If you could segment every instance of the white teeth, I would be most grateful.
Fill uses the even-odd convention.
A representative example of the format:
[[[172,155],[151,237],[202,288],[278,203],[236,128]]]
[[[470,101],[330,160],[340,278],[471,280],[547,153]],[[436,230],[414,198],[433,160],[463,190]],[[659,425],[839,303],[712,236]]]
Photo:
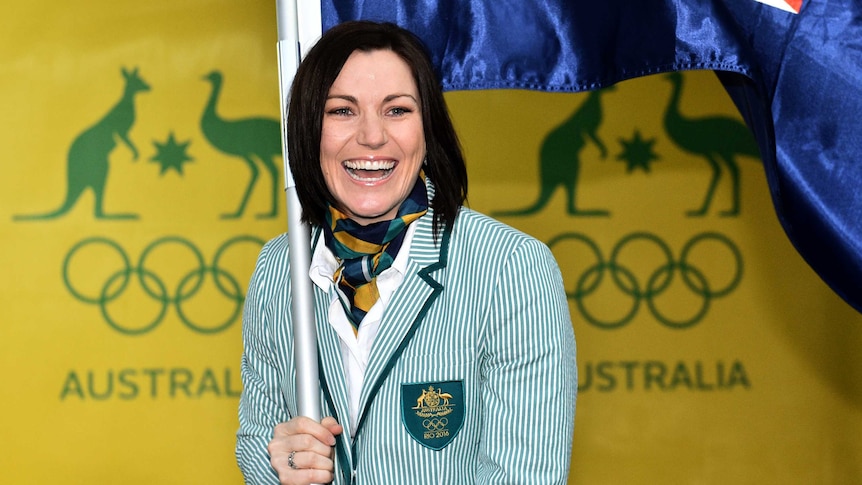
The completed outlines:
[[[371,171],[378,170],[391,170],[395,165],[395,161],[382,161],[360,160],[348,160],[344,162],[344,166],[352,170],[367,170]]]

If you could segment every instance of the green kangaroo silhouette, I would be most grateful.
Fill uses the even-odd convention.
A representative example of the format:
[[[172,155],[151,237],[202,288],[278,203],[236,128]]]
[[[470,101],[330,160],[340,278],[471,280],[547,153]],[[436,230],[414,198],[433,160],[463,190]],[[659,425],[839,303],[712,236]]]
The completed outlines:
[[[610,212],[600,209],[578,209],[576,202],[576,194],[580,171],[580,153],[588,141],[592,141],[600,151],[602,160],[607,157],[607,148],[596,133],[602,122],[603,116],[600,98],[604,93],[615,90],[613,86],[590,92],[585,102],[580,105],[569,118],[552,130],[543,140],[540,150],[540,193],[536,202],[527,208],[493,212],[492,215],[497,217],[530,215],[539,211],[547,204],[558,187],[562,186],[566,193],[568,214],[578,216],[607,216]]]
[[[151,88],[138,74],[138,68],[130,71],[122,67],[121,72],[126,82],[121,99],[103,118],[77,136],[70,147],[67,157],[67,192],[65,200],[59,208],[49,213],[14,216],[13,220],[41,220],[57,218],[70,210],[87,188],[91,188],[95,196],[94,214],[97,219],[137,219],[137,214],[106,214],[103,209],[104,194],[109,170],[109,155],[116,146],[115,136],[124,142],[132,152],[134,161],[138,159],[138,151],[128,136],[135,120],[134,96],[138,93],[147,91]]]
[[[203,78],[212,84],[211,93],[201,119],[201,128],[205,137],[214,148],[229,155],[240,157],[245,161],[251,172],[251,177],[238,208],[235,212],[221,215],[222,219],[238,218],[243,214],[247,203],[258,177],[259,171],[255,158],[261,162],[271,178],[271,208],[268,213],[258,214],[257,218],[274,218],[278,212],[278,168],[274,158],[282,155],[280,124],[278,120],[258,117],[235,120],[225,120],[217,114],[216,107],[222,84],[222,74],[218,71],[212,71]]]
[[[683,83],[682,74],[678,72],[672,72],[665,76],[673,85],[672,95],[664,116],[664,127],[670,139],[680,148],[686,152],[704,157],[712,168],[712,176],[703,202],[700,208],[687,211],[688,216],[703,216],[708,211],[723,169],[730,173],[732,188],[732,201],[730,209],[720,212],[721,216],[737,216],[740,211],[740,184],[739,169],[735,159],[736,155],[746,155],[760,159],[760,153],[754,137],[744,123],[728,117],[716,116],[695,119],[682,116],[679,109]]]

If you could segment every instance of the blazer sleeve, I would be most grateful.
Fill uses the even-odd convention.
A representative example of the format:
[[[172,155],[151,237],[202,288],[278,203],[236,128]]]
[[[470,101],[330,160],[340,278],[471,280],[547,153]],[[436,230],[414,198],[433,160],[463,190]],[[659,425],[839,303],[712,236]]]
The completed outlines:
[[[282,372],[277,357],[279,349],[278,338],[273,332],[273,315],[278,313],[271,310],[269,303],[272,299],[271,293],[280,286],[274,281],[279,278],[272,273],[279,270],[278,258],[272,255],[273,250],[271,241],[262,249],[249,285],[243,312],[243,352],[241,362],[241,373],[243,385],[239,406],[239,426],[235,453],[237,461],[247,484],[279,484],[277,474],[271,466],[267,446],[273,435],[274,427],[289,418],[281,393]],[[286,275],[286,269],[280,268]]]
[[[509,254],[498,274],[484,340],[482,372],[483,427],[477,466],[476,484],[565,484],[568,480],[577,390],[576,354],[574,333],[559,267],[547,246],[534,239],[528,239]]]

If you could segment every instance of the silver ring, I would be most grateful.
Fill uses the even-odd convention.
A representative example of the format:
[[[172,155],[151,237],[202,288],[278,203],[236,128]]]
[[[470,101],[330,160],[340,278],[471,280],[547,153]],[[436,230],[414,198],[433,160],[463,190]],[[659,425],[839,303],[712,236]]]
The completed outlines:
[[[298,470],[298,468],[295,463],[294,460],[296,452],[297,451],[291,451],[288,456],[288,464],[291,469]]]

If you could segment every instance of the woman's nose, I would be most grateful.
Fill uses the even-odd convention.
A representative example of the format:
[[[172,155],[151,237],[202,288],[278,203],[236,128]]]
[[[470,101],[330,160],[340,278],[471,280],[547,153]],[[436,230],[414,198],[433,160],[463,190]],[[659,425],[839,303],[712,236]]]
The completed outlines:
[[[357,138],[358,143],[372,148],[381,146],[386,143],[388,138],[383,120],[376,116],[363,116],[361,121]]]

